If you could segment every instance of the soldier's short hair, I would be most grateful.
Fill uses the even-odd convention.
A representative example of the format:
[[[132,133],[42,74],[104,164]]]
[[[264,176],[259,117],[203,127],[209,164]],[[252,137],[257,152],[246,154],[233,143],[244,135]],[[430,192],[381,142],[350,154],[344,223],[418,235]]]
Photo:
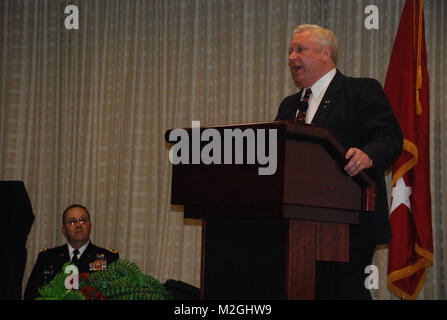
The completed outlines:
[[[87,214],[90,221],[90,215],[88,209],[84,206],[80,204],[73,204],[69,206],[64,210],[62,220],[62,224],[64,225],[66,221],[65,220],[66,214],[70,209],[75,208],[77,207],[83,209]]]

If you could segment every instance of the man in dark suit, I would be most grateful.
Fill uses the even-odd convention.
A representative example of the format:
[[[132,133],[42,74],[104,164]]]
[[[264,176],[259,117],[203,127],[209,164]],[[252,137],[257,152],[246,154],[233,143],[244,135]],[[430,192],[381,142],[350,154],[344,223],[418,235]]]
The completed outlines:
[[[89,212],[84,206],[76,204],[70,206],[64,210],[62,230],[67,239],[67,244],[50,249],[42,249],[40,252],[27,284],[24,296],[25,300],[32,300],[39,296],[38,289],[46,285],[54,278],[56,274],[62,271],[62,267],[66,262],[71,261],[78,267],[79,273],[88,272],[92,272],[106,268],[112,262],[119,259],[119,255],[117,251],[103,249],[94,245],[90,242],[91,224]]]
[[[403,140],[402,132],[393,113],[389,102],[380,84],[375,79],[346,77],[336,69],[337,51],[337,44],[335,36],[332,31],[313,25],[301,25],[294,29],[289,49],[289,67],[297,86],[303,88],[297,93],[287,97],[281,103],[275,120],[300,120],[308,124],[327,127],[347,149],[345,156],[347,163],[344,169],[351,177],[363,170],[375,180],[376,188],[376,212],[360,212],[360,224],[350,226],[350,263],[332,262],[317,262],[316,271],[316,299],[371,299],[370,293],[365,286],[365,267],[372,264],[372,258],[376,245],[388,243],[391,236],[391,231],[388,214],[388,206],[384,173],[401,153]]]

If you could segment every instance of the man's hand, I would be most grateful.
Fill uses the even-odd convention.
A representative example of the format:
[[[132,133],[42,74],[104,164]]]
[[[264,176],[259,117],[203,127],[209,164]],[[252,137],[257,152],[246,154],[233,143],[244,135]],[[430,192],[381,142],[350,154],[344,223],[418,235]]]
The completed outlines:
[[[357,148],[351,148],[346,152],[345,157],[345,159],[349,159],[349,162],[347,164],[344,168],[344,169],[350,176],[354,176],[364,169],[369,168],[372,166],[372,161],[366,153],[365,153],[361,150]]]

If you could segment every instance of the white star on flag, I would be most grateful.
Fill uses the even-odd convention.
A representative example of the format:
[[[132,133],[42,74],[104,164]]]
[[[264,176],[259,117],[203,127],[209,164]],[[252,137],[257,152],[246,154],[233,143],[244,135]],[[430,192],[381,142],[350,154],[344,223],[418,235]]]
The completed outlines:
[[[412,193],[412,187],[410,186],[411,187],[406,186],[404,179],[401,177],[396,183],[395,187],[393,187],[392,192],[392,204],[390,212],[390,214],[398,207],[402,204],[406,205],[409,208],[410,212],[412,211],[411,206],[410,200],[410,196]]]

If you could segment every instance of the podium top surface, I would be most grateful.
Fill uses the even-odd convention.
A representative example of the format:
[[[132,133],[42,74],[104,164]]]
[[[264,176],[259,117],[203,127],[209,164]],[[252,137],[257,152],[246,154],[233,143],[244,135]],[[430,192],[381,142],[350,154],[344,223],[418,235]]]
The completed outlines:
[[[309,124],[304,124],[287,120],[285,121],[259,122],[235,124],[230,124],[211,126],[202,126],[198,129],[202,132],[207,129],[214,129],[220,132],[227,130],[239,129],[243,131],[247,129],[260,129],[277,130],[278,134],[278,141],[283,140],[295,140],[306,141],[321,144],[325,149],[338,164],[340,167],[344,167],[348,161],[345,159],[346,147],[338,141],[328,128]],[[353,178],[361,188],[366,188],[374,185],[374,181],[364,172],[361,172]],[[170,129],[165,132],[165,142],[172,144],[173,142],[170,138],[171,132],[176,129]],[[190,136],[193,128],[183,128],[180,130],[185,130]]]

